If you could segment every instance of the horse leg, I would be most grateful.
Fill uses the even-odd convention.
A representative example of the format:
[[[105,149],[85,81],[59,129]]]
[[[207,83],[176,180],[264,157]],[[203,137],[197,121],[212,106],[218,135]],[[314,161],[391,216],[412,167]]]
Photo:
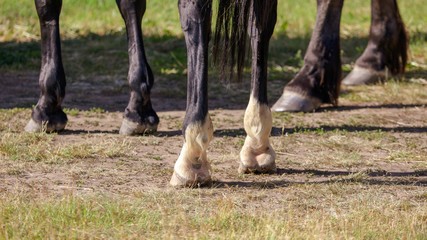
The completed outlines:
[[[61,10],[62,0],[35,0],[36,9],[38,14],[41,32],[41,48],[42,52],[41,67],[39,79],[39,84],[41,92],[38,102],[32,112],[31,119],[25,128],[26,131],[33,132],[42,130],[46,130],[47,132],[64,130],[67,120],[67,116],[62,110],[61,104],[65,95],[65,89],[66,83],[64,69],[62,64],[60,40],[59,29],[59,17]]]
[[[184,139],[184,143],[179,157],[174,166],[174,172],[170,184],[176,186],[189,186],[209,184],[211,181],[211,170],[206,151],[213,135],[213,126],[208,111],[207,85],[208,59],[208,45],[210,36],[211,14],[211,0],[179,0],[178,4],[180,15],[181,25],[184,32],[187,48],[188,70],[187,93],[187,100],[186,113],[182,129]]]
[[[396,0],[371,0],[371,21],[370,34],[368,44],[363,54],[358,59],[353,70],[343,81],[343,85],[358,85],[378,82],[390,75],[400,75],[404,73],[407,60],[408,42],[408,38],[403,21],[400,15]]]
[[[267,1],[259,1],[252,5],[249,19],[251,24],[248,30],[251,40],[252,62],[251,87],[251,93],[249,102],[245,112],[244,121],[244,127],[247,134],[244,145],[240,153],[241,162],[239,168],[239,173],[260,172],[258,173],[276,172],[275,158],[276,154],[271,145],[269,139],[272,127],[272,115],[267,100],[267,66],[269,42],[273,32],[277,16],[277,0],[271,0],[268,7],[258,6],[256,4],[267,4]]]
[[[343,4],[343,0],[317,0],[317,15],[316,22],[309,45],[304,58],[304,64],[302,68],[292,81],[287,84],[282,95],[278,101],[273,105],[272,110],[277,112],[290,111],[300,111],[309,112],[315,110],[323,103],[328,103],[337,104],[341,78],[341,72],[340,45],[339,33],[341,13]]]
[[[120,130],[120,134],[127,135],[139,134],[157,130],[159,119],[151,104],[150,93],[154,80],[152,72],[146,58],[143,42],[141,28],[141,22],[146,9],[146,0],[116,0],[117,5],[124,20],[126,26],[128,43],[129,65],[128,80],[131,92],[129,102],[124,114],[124,118]]]

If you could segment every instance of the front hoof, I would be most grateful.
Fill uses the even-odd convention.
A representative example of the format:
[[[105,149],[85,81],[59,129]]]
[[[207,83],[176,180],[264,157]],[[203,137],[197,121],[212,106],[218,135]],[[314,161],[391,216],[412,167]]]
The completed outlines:
[[[238,173],[242,174],[251,173],[277,173],[276,163],[275,165],[276,154],[269,142],[262,147],[258,142],[251,138],[247,137],[244,145],[240,153],[240,159],[241,161],[239,166]]]
[[[30,119],[30,120],[24,129],[28,132],[38,132],[45,131],[50,133],[51,132],[58,132],[64,130],[67,122],[60,123],[56,123],[44,124],[44,125],[40,123],[40,124],[36,122],[32,119]]]
[[[119,133],[122,135],[134,135],[150,133],[157,131],[158,123],[150,124],[142,123],[142,124],[130,121],[126,119],[123,119],[121,127]]]
[[[316,98],[304,96],[300,94],[286,90],[285,90],[281,97],[277,101],[272,107],[271,110],[274,112],[311,112],[319,108],[321,104],[321,100]]]
[[[274,162],[269,165],[258,166],[258,165],[250,167],[251,166],[247,166],[241,162],[238,169],[238,173],[241,174],[252,174],[250,173],[259,174],[273,174],[277,172],[277,169],[275,164]]]
[[[196,187],[211,186],[212,184],[212,180],[210,176],[211,175],[205,176],[197,176],[189,178],[184,177],[175,172],[175,170],[170,181],[170,184],[175,187]]]
[[[200,155],[194,153],[194,148],[188,148],[185,144],[180,155],[174,167],[174,172],[170,181],[170,185],[177,187],[197,187],[209,185],[212,183],[211,174],[211,168],[207,160],[206,152]]]
[[[353,70],[343,79],[342,84],[348,86],[352,86],[369,84],[373,84],[379,82],[380,82],[386,78],[386,72],[384,71],[376,71],[363,68],[356,66],[355,66]]]

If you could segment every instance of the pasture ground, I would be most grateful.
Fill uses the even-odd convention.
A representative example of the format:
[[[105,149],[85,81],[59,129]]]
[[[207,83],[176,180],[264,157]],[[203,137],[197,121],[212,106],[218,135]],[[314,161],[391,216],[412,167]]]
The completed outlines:
[[[238,155],[244,141],[243,116],[249,95],[248,70],[242,82],[225,84],[220,81],[215,70],[211,70],[209,88],[210,109],[215,131],[208,153],[213,169],[214,184],[211,188],[175,189],[167,185],[183,141],[180,131],[185,109],[186,69],[185,45],[177,23],[176,2],[167,0],[149,1],[143,25],[148,58],[156,77],[152,102],[160,117],[159,131],[153,135],[126,137],[118,135],[123,110],[128,100],[126,77],[128,64],[123,26],[113,1],[84,0],[63,3],[63,56],[67,79],[67,95],[63,104],[70,120],[65,131],[52,134],[22,132],[39,94],[37,83],[40,60],[37,19],[31,2],[21,0],[5,3],[0,10],[0,239],[83,239],[107,238],[112,239],[173,239],[177,238],[216,239],[427,239],[427,59],[425,37],[426,7],[421,0],[401,1],[402,14],[411,35],[411,58],[405,78],[400,80],[390,79],[383,84],[342,88],[339,107],[326,106],[313,113],[295,113],[273,114],[272,144],[277,153],[278,174],[269,175],[237,175]],[[293,9],[279,19],[270,50],[269,98],[271,104],[279,97],[284,86],[299,70],[314,20],[315,2],[301,3],[282,0],[279,4],[280,9]],[[366,46],[369,23],[369,4],[363,1],[345,2],[341,32],[345,75]],[[77,6],[92,14],[82,15]]]

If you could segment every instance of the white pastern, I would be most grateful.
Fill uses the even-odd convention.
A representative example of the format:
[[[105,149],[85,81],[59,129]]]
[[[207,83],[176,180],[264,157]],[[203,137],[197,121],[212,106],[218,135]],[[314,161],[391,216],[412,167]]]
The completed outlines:
[[[191,186],[201,184],[206,184],[211,182],[211,168],[209,163],[207,160],[207,149],[213,136],[213,125],[209,115],[208,114],[203,124],[199,122],[190,124],[186,129],[184,143],[179,157],[174,166],[174,173],[170,182],[171,185],[176,186]]]
[[[240,153],[241,163],[239,170],[240,173],[255,172],[271,172],[276,171],[275,160],[276,154],[270,143],[269,138],[272,127],[272,115],[269,107],[265,104],[261,104],[251,95],[244,117],[244,127],[247,134],[244,145]]]

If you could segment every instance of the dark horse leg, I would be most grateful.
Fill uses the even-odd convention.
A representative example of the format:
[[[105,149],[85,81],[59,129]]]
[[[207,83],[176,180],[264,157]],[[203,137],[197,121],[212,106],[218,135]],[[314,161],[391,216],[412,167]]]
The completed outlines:
[[[24,129],[31,132],[45,130],[49,132],[54,131],[59,131],[64,129],[67,122],[67,115],[62,111],[61,104],[65,94],[65,88],[66,84],[64,70],[62,63],[59,29],[59,17],[62,4],[62,0],[35,0],[35,4],[39,19],[41,32],[41,44],[42,54],[41,67],[39,79],[39,84],[41,92],[38,102],[32,112],[31,119]]]
[[[272,110],[277,112],[286,111],[303,111],[308,112],[318,108],[323,103],[328,103],[337,104],[340,86],[341,74],[340,43],[339,34],[341,13],[343,4],[343,0],[317,0],[317,13],[316,24],[307,50],[304,59],[304,65],[300,71],[292,81],[286,86],[282,95],[278,101],[273,105]]]
[[[211,28],[211,0],[179,0],[178,4],[180,15],[181,24],[185,37],[187,49],[188,70],[187,93],[187,100],[186,113],[182,128],[184,139],[184,143],[179,157],[174,166],[174,172],[170,184],[176,186],[190,186],[207,184],[211,182],[211,168],[207,159],[207,155],[206,151],[213,135],[213,126],[208,111],[207,83],[208,51],[208,46]]]
[[[372,83],[380,81],[388,76],[397,75],[401,75],[404,73],[407,60],[408,38],[403,21],[400,15],[396,0],[371,0],[371,23],[369,41],[367,46],[363,54],[357,61],[353,70],[343,81],[343,85],[356,85]]]
[[[273,32],[277,16],[277,0],[270,0],[268,1],[254,1],[249,18],[250,25],[248,31],[251,39],[252,59],[251,93],[249,102],[245,112],[244,121],[244,126],[247,136],[243,147],[240,154],[241,161],[239,169],[239,173],[261,172],[276,172],[275,160],[276,154],[269,141],[269,138],[272,127],[272,115],[267,100],[267,67],[269,42]]]
[[[155,131],[159,122],[159,119],[155,111],[153,110],[150,98],[150,93],[154,80],[152,72],[149,65],[148,65],[143,44],[141,25],[142,18],[146,9],[146,0],[115,0],[126,25],[128,42],[129,64],[129,70],[128,77],[131,93],[129,102],[124,114],[124,119],[120,130],[120,134],[129,135],[143,133],[149,131]]]

